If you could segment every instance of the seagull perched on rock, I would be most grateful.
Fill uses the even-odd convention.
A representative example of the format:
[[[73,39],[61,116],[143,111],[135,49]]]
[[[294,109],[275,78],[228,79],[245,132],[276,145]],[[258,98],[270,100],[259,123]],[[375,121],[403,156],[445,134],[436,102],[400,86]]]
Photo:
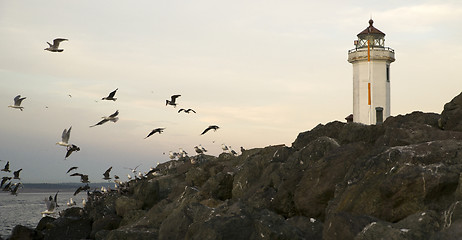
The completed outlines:
[[[12,178],[14,179],[18,179],[19,180],[20,179],[19,175],[22,170],[22,168],[18,170],[13,172],[14,177]]]
[[[169,151],[169,158],[173,160],[173,159],[177,158],[177,157],[179,154],[175,152]]]
[[[116,101],[117,99],[118,98],[114,98],[114,94],[115,95],[117,90],[119,89],[117,88],[116,90],[112,91],[107,97],[103,97],[102,100],[109,100]]]
[[[117,111],[110,115],[111,116],[105,117],[101,117],[104,119],[94,125],[90,126],[90,127],[94,127],[98,125],[101,125],[109,121],[115,122],[114,123],[118,121],[119,118],[117,117],[119,113],[118,109]]]
[[[68,39],[61,38],[57,38],[53,40],[53,44],[52,44],[48,42],[46,43],[50,46],[49,47],[44,49],[45,50],[53,52],[61,52],[64,50],[62,49],[57,49],[59,48],[59,44],[64,41],[68,41]]]
[[[107,169],[103,175],[105,177],[102,179],[106,180],[110,180],[111,178],[109,175],[112,168],[112,166],[108,169]]]
[[[176,105],[176,99],[182,95],[172,95],[171,98],[171,100],[166,100],[166,107],[167,105],[171,105],[175,107],[176,107],[177,103]]]
[[[68,158],[71,154],[72,152],[76,151],[80,151],[80,148],[77,146],[73,144],[69,145],[67,147],[67,152],[65,158]]]
[[[72,206],[76,205],[76,203],[71,197],[67,203],[67,206]]]
[[[191,112],[195,113],[197,112],[190,108],[189,109],[185,109],[181,108],[182,109],[179,109],[178,113],[182,112],[183,110],[184,112],[189,114]]]
[[[68,129],[64,129],[62,135],[62,139],[61,141],[56,143],[58,145],[63,146],[67,146],[65,147],[69,146],[68,140],[69,142],[69,140],[72,127],[72,126]]]
[[[11,172],[9,168],[10,166],[9,160],[5,165],[3,169],[0,170],[1,171],[7,172]]]
[[[219,130],[219,127],[215,125],[211,125],[205,129],[201,134],[202,135],[208,132],[208,131],[213,129],[215,132],[218,128]]]
[[[165,128],[155,128],[157,129],[153,129],[144,139],[145,139],[156,133],[157,133],[161,134]]]
[[[22,97],[21,99],[21,95],[17,95],[14,99],[14,105],[9,105],[8,107],[14,108],[16,109],[20,109],[22,112],[23,110],[23,108],[25,108],[20,106],[23,100],[27,98],[26,97]]]

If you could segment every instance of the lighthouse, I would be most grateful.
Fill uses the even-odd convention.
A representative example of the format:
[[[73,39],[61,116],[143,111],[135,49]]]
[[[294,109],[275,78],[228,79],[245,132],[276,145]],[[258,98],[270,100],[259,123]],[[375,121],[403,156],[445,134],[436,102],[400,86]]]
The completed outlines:
[[[357,35],[357,40],[354,41],[355,48],[348,51],[348,60],[353,66],[353,122],[368,124],[379,124],[390,116],[390,64],[395,61],[395,57],[394,50],[385,46],[385,34],[373,26],[374,21],[371,19],[369,22],[369,26]]]

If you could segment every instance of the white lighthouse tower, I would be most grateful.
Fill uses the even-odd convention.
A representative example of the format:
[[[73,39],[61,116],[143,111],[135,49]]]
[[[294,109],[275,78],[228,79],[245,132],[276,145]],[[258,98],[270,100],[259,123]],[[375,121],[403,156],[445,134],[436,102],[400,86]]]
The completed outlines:
[[[390,116],[390,64],[395,61],[394,50],[385,46],[385,34],[373,26],[373,20],[371,19],[368,27],[357,35],[358,39],[354,41],[355,48],[348,51],[348,62],[353,63],[353,121],[366,124],[375,124],[383,122],[386,118]]]

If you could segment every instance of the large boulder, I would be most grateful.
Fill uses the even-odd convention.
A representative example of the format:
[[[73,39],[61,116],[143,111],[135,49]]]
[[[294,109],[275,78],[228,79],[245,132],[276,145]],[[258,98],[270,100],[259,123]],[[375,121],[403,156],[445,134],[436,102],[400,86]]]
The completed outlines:
[[[441,114],[441,118],[439,120],[439,127],[445,130],[460,131],[462,131],[462,93],[457,96],[453,98],[450,102],[444,105],[444,109]]]

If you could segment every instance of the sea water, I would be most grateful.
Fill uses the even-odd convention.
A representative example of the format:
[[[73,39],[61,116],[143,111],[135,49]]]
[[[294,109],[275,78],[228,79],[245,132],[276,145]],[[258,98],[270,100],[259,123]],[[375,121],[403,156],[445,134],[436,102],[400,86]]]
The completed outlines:
[[[5,239],[11,235],[13,228],[17,225],[22,225],[34,229],[37,225],[42,217],[41,211],[42,212],[46,210],[44,199],[50,196],[54,197],[56,192],[26,193],[20,193],[16,196],[9,193],[0,191],[0,236]],[[60,207],[54,210],[58,212],[68,208],[67,203],[71,197],[77,203],[76,207],[82,207],[82,198],[86,198],[86,193],[81,193],[76,196],[73,196],[73,192],[58,192],[57,202]],[[57,217],[57,214],[53,216],[51,217]]]

